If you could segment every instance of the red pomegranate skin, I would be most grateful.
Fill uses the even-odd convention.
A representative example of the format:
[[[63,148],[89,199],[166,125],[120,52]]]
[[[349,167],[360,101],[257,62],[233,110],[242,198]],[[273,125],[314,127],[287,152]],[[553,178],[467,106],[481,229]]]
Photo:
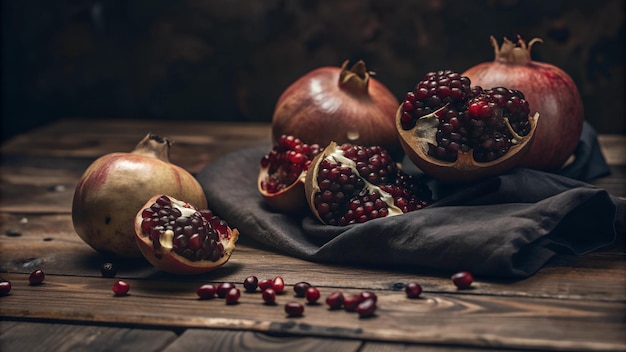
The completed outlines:
[[[529,152],[521,160],[519,166],[546,171],[555,171],[562,167],[567,160],[574,152],[578,144],[582,130],[584,119],[584,111],[581,96],[575,83],[571,77],[561,69],[549,63],[534,61],[530,59],[530,45],[523,55],[513,55],[507,56],[504,48],[496,52],[496,59],[492,62],[486,62],[475,65],[462,74],[470,78],[472,86],[480,86],[486,89],[501,86],[521,91],[530,105],[531,113],[538,112],[540,116],[534,140]],[[523,50],[518,46],[515,50]]]
[[[272,134],[274,142],[283,135],[293,135],[308,144],[328,145],[332,141],[339,143],[351,143],[370,146],[378,144],[393,153],[401,150],[395,129],[395,112],[399,104],[398,100],[383,83],[367,74],[364,78],[347,70],[344,62],[344,67],[324,66],[313,70],[300,77],[281,94],[275,107],[272,122]],[[342,82],[342,73],[348,77]]]

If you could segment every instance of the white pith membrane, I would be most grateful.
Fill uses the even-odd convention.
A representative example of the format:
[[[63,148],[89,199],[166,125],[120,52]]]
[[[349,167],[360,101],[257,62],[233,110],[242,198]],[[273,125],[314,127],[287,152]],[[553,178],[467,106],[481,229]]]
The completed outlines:
[[[344,156],[344,152],[335,142],[331,142],[324,150],[322,154],[318,155],[314,160],[311,167],[307,173],[307,180],[305,183],[306,193],[310,195],[307,200],[312,211],[321,222],[326,223],[319,214],[314,203],[315,195],[321,191],[318,183],[317,176],[321,164],[323,160],[329,160],[334,163],[342,166],[349,167],[354,175],[363,180],[364,184],[363,189],[367,189],[370,193],[376,193],[380,195],[380,199],[387,205],[388,211],[387,216],[403,215],[402,210],[395,205],[393,196],[376,185],[371,183],[365,178],[361,176],[356,167],[356,162],[349,158]]]

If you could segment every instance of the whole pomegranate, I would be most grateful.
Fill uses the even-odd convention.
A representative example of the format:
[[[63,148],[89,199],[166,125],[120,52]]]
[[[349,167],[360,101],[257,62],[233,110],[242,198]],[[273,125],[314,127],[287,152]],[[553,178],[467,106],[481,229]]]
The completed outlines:
[[[93,162],[83,174],[75,190],[72,207],[72,218],[75,231],[86,243],[104,255],[125,258],[142,258],[134,238],[134,219],[138,209],[153,195],[165,193],[188,201],[202,208],[206,208],[207,202],[203,189],[194,177],[186,170],[169,162],[170,140],[148,133],[137,145],[133,151],[128,153],[121,152],[104,155]]]
[[[284,135],[296,136],[304,142],[309,144],[328,145],[332,140],[339,144],[348,143],[370,146],[378,145],[393,153],[401,151],[394,125],[395,112],[399,102],[384,84],[372,77],[373,72],[367,71],[364,61],[359,61],[349,70],[347,61],[340,67],[324,66],[311,71],[298,79],[287,88],[278,99],[272,118],[272,134],[274,142],[278,142],[279,138]]]
[[[427,73],[413,90],[408,92],[397,113],[397,128],[402,145],[409,158],[424,172],[441,181],[455,183],[468,182],[504,172],[516,166],[530,147],[533,138],[538,115],[530,116],[530,108],[522,92],[502,87],[484,90],[477,86],[472,87],[468,78],[450,70]]]
[[[268,205],[276,210],[284,212],[296,212],[307,206],[304,191],[304,182],[307,171],[313,158],[320,153],[321,149],[318,144],[309,145],[304,143],[296,137],[283,135],[279,139],[270,152],[263,157],[260,163],[261,167],[259,172],[257,185],[260,193]]]
[[[306,177],[305,188],[308,203],[312,211],[321,222],[328,225],[341,226],[365,222],[373,219],[398,215],[420,209],[432,203],[432,193],[426,184],[399,169],[386,150],[379,146],[365,147],[346,143],[341,145],[331,142],[322,153],[315,157]]]
[[[486,88],[502,86],[512,89],[522,91],[532,110],[538,112],[541,116],[534,141],[529,152],[520,160],[520,166],[547,171],[554,171],[562,167],[575,150],[579,141],[584,121],[584,112],[581,96],[572,78],[566,72],[551,64],[531,60],[531,48],[534,43],[542,41],[538,38],[532,39],[528,44],[519,36],[516,44],[504,37],[504,41],[500,49],[495,38],[491,36],[491,40],[495,53],[495,61],[481,63],[470,68],[463,73],[476,85]]]
[[[155,195],[148,200],[135,215],[134,222],[135,239],[141,252],[146,259],[157,268],[163,271],[175,274],[199,274],[211,271],[223,265],[229,260],[239,236],[238,230],[230,228],[226,222],[215,215],[208,209],[199,209],[191,204],[167,195]]]

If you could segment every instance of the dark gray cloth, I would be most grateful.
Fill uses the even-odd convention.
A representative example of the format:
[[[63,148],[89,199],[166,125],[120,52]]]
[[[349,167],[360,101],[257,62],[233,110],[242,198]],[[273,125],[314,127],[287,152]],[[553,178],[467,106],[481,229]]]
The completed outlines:
[[[210,164],[197,175],[209,199],[209,207],[240,231],[242,236],[256,240],[288,255],[316,262],[358,265],[402,266],[412,270],[433,270],[450,272],[468,269],[476,275],[511,277],[526,277],[535,273],[557,252],[584,254],[612,244],[623,235],[626,215],[626,202],[584,182],[568,177],[526,169],[515,169],[508,173],[472,184],[456,187],[444,186],[433,180],[429,181],[436,197],[434,204],[419,211],[345,227],[334,227],[321,224],[308,212],[298,215],[288,215],[273,211],[267,207],[257,190],[256,181],[261,157],[272,148],[268,144],[231,153]],[[577,157],[578,167],[572,170],[581,178],[609,173],[604,159],[595,161],[602,167],[589,168],[591,155],[596,155],[595,132],[591,130],[591,139],[581,139],[587,160]]]

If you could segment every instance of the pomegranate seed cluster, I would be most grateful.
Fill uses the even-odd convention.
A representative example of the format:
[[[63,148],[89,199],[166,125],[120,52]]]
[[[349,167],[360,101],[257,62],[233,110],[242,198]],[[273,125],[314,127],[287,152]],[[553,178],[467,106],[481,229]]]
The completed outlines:
[[[530,131],[530,123],[528,119],[530,111],[529,106],[522,92],[501,87],[485,90],[478,86],[471,86],[470,79],[450,70],[427,73],[423,80],[419,82],[413,90],[407,93],[402,104],[401,125],[404,130],[409,130],[415,127],[419,118],[433,113],[439,121],[436,137],[437,145],[430,145],[429,155],[444,161],[456,161],[459,151],[466,153],[472,150],[474,159],[479,162],[490,162],[504,155],[513,144],[517,143],[515,136],[504,120],[507,119],[514,132],[519,136],[526,136]]]
[[[188,204],[186,208],[180,208],[172,203],[168,197],[162,195],[150,207],[143,210],[141,228],[143,234],[149,236],[157,253],[162,249],[162,240],[171,236],[172,250],[177,254],[192,261],[206,260],[215,261],[219,260],[224,254],[224,246],[221,242],[221,234],[227,235],[228,224],[208,210],[199,210]]]
[[[378,146],[368,147],[346,144],[339,147],[343,158],[350,159],[351,163],[342,162],[341,158],[328,157],[321,161],[316,178],[320,190],[314,195],[313,202],[320,217],[327,225],[343,226],[356,223],[362,223],[372,219],[389,216],[389,204],[383,200],[379,189],[392,195],[394,205],[403,213],[421,209],[432,202],[432,195],[430,189],[415,178],[399,169],[386,150]]]
[[[269,177],[262,181],[261,187],[269,193],[277,193],[295,182],[304,171],[308,170],[312,159],[323,150],[318,144],[309,145],[304,143],[296,137],[283,135],[279,139],[277,143],[270,152],[262,158],[260,163],[262,168],[269,168],[268,173]]]

